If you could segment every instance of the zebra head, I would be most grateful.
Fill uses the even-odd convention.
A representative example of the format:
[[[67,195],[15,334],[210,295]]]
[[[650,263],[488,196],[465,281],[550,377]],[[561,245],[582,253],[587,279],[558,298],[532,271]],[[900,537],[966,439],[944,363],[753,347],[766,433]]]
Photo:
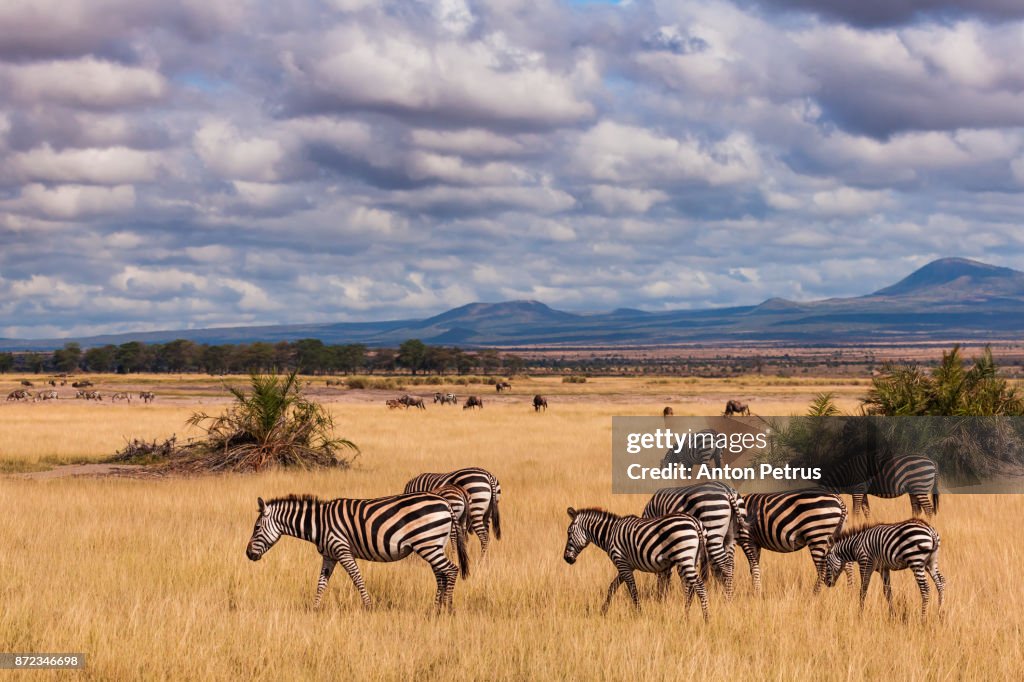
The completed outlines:
[[[826,555],[824,564],[824,568],[822,577],[824,584],[828,587],[833,587],[837,581],[839,576],[843,571],[847,562],[843,561],[840,557],[835,546],[836,545],[832,545]]]
[[[587,546],[591,541],[590,536],[579,517],[579,512],[570,506],[567,510],[567,512],[571,520],[567,533],[567,542],[565,548],[563,557],[566,562],[571,565],[575,563],[577,557]]]
[[[276,520],[262,498],[258,498],[259,515],[255,524],[254,529],[246,550],[247,557],[253,561],[257,561],[280,539],[282,532]]]

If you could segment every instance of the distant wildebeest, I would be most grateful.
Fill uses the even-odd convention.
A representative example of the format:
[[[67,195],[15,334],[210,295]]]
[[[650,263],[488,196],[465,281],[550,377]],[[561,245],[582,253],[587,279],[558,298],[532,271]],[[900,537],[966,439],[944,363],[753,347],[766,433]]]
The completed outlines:
[[[543,396],[538,394],[534,396],[533,401],[533,406],[536,412],[543,408],[546,410],[548,406],[547,400]]]
[[[481,408],[482,410],[483,404],[482,399],[474,395],[472,395],[467,397],[466,401],[462,409]]]
[[[673,416],[674,415],[673,408],[669,406],[666,406],[663,410],[663,417]]]
[[[416,407],[420,409],[426,409],[423,399],[406,394],[397,399],[407,407]]]
[[[113,394],[110,398],[111,402],[115,402],[119,400],[126,400],[130,405],[131,401],[131,395],[126,392],[118,392]]]
[[[503,382],[499,382],[495,385],[496,391],[500,393],[504,390],[512,390],[512,385],[508,382],[501,381]]]
[[[67,383],[65,379],[62,379],[60,383],[60,386],[66,386]]]
[[[23,386],[28,387],[32,387],[33,383],[28,380],[24,379],[19,383]]]
[[[726,416],[732,416],[733,414],[737,414],[746,416],[750,416],[751,413],[748,405],[737,400],[729,400],[727,402],[724,414]]]
[[[32,394],[28,391],[23,389],[18,389],[9,393],[7,400],[10,401],[28,401]]]
[[[326,386],[343,385],[346,383],[340,379],[326,379]]]
[[[149,403],[155,400],[155,393],[148,391],[144,391],[139,393],[139,398],[145,403]]]
[[[386,399],[386,404],[389,409],[405,408],[408,407],[404,403],[397,399]]]
[[[72,383],[72,387],[77,388],[87,388],[93,386],[92,382],[88,380],[80,380]]]
[[[59,398],[58,392],[54,390],[48,390],[46,391],[41,391],[35,396],[34,400],[37,401],[55,400]]]
[[[56,381],[52,379],[48,382],[52,387],[56,387],[57,385]]]

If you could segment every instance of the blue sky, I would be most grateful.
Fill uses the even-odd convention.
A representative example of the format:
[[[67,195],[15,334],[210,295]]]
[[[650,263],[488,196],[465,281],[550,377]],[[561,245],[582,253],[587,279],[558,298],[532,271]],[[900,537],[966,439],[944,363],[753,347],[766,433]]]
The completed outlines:
[[[578,312],[632,306],[652,310],[756,303],[772,296],[802,299],[861,294],[891,283],[935,257],[958,255],[1024,269],[1024,75],[1018,63],[1024,36],[1024,6],[1014,0],[797,0],[554,2],[440,0],[435,2],[196,0],[41,0],[0,7],[0,337],[31,337],[201,326],[423,317],[471,301],[528,298]]]

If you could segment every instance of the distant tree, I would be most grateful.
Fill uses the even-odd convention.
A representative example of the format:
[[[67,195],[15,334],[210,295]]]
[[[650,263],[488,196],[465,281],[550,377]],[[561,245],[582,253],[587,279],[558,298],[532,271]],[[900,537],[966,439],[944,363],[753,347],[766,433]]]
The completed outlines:
[[[46,366],[47,360],[47,356],[41,353],[37,353],[30,353],[25,356],[25,365],[28,370],[37,374],[43,372]]]
[[[183,372],[196,366],[196,358],[200,351],[194,342],[184,339],[178,339],[163,345],[159,354],[161,364],[165,366],[167,371],[174,372]]]
[[[230,365],[230,358],[234,347],[230,346],[216,345],[211,345],[203,348],[201,352],[199,361],[200,365],[208,374],[215,375],[221,375],[228,372]]]
[[[492,374],[498,370],[502,365],[501,358],[497,350],[489,349],[478,352],[478,361],[484,374]]]
[[[320,339],[310,338],[296,341],[294,345],[295,362],[302,373],[315,374],[328,370],[333,363],[327,348]]]
[[[100,347],[94,347],[85,351],[81,365],[90,372],[109,372],[114,369],[116,352],[116,347],[112,345],[107,345]]]
[[[367,349],[365,345],[359,344],[347,344],[349,345],[334,346],[330,347],[334,358],[333,362],[334,366],[337,370],[347,374],[352,374],[360,371],[367,365]]]
[[[455,362],[457,372],[461,375],[470,374],[477,366],[477,359],[475,355],[456,349]]]
[[[7,352],[5,353],[0,353],[0,373],[6,373],[12,370],[15,361],[13,353]]]
[[[146,349],[144,345],[137,341],[131,341],[118,346],[115,352],[115,368],[118,373],[134,373],[143,371],[146,359]]]
[[[423,342],[418,339],[409,339],[401,344],[398,351],[397,361],[398,365],[407,369],[414,375],[423,368],[427,357],[427,347]]]
[[[71,372],[78,368],[80,362],[82,357],[82,351],[78,343],[70,342],[60,349],[53,352],[52,362],[56,370],[62,372]]]
[[[397,364],[397,354],[393,349],[385,348],[380,348],[370,357],[367,364],[370,371],[383,371],[385,372],[394,370]]]
[[[525,370],[526,363],[525,359],[517,355],[511,354],[506,354],[504,357],[504,364],[506,371],[511,375],[520,374]]]

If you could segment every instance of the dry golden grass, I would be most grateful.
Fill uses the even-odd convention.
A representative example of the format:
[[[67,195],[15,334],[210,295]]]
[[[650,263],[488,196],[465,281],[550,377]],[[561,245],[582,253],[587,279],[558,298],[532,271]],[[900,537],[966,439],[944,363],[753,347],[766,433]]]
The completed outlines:
[[[590,547],[571,568],[562,561],[568,506],[601,505],[618,512],[639,512],[645,497],[611,495],[609,445],[612,414],[657,414],[664,403],[632,396],[622,402],[553,402],[549,412],[535,415],[526,404],[489,405],[482,411],[430,407],[426,412],[388,412],[382,405],[334,404],[341,432],[364,449],[354,470],[165,480],[0,478],[0,576],[0,651],[86,651],[85,679],[441,679],[780,679],[1020,679],[1024,671],[1018,652],[1023,627],[1024,595],[1019,588],[1022,496],[945,496],[936,524],[942,536],[941,564],[948,580],[945,614],[919,623],[917,591],[909,572],[893,574],[900,617],[889,619],[877,576],[863,617],[857,611],[855,591],[843,585],[812,598],[813,571],[807,553],[763,557],[765,595],[752,597],[745,561],[738,555],[739,590],[730,604],[712,587],[710,625],[702,624],[697,605],[686,615],[678,582],[664,604],[652,601],[653,576],[640,576],[645,610],[635,614],[623,589],[605,618],[598,611],[614,569],[600,550]],[[364,613],[345,574],[337,571],[320,611],[310,609],[320,564],[314,546],[286,537],[255,565],[243,555],[256,513],[255,500],[295,492],[361,497],[395,493],[416,473],[473,464],[491,469],[501,479],[503,536],[482,564],[472,539],[473,574],[455,588],[455,616],[432,616],[434,581],[427,565],[416,558],[394,564],[361,564],[376,608]],[[2,456],[30,461],[57,451],[98,458],[120,444],[120,436],[161,437],[182,429],[186,406],[115,409],[77,405],[3,406]],[[877,518],[894,520],[909,515],[905,500],[872,502]],[[79,449],[40,439],[61,428],[84,444]],[[803,410],[804,397],[775,405],[787,413]],[[697,403],[675,404],[677,414],[701,412]]]

